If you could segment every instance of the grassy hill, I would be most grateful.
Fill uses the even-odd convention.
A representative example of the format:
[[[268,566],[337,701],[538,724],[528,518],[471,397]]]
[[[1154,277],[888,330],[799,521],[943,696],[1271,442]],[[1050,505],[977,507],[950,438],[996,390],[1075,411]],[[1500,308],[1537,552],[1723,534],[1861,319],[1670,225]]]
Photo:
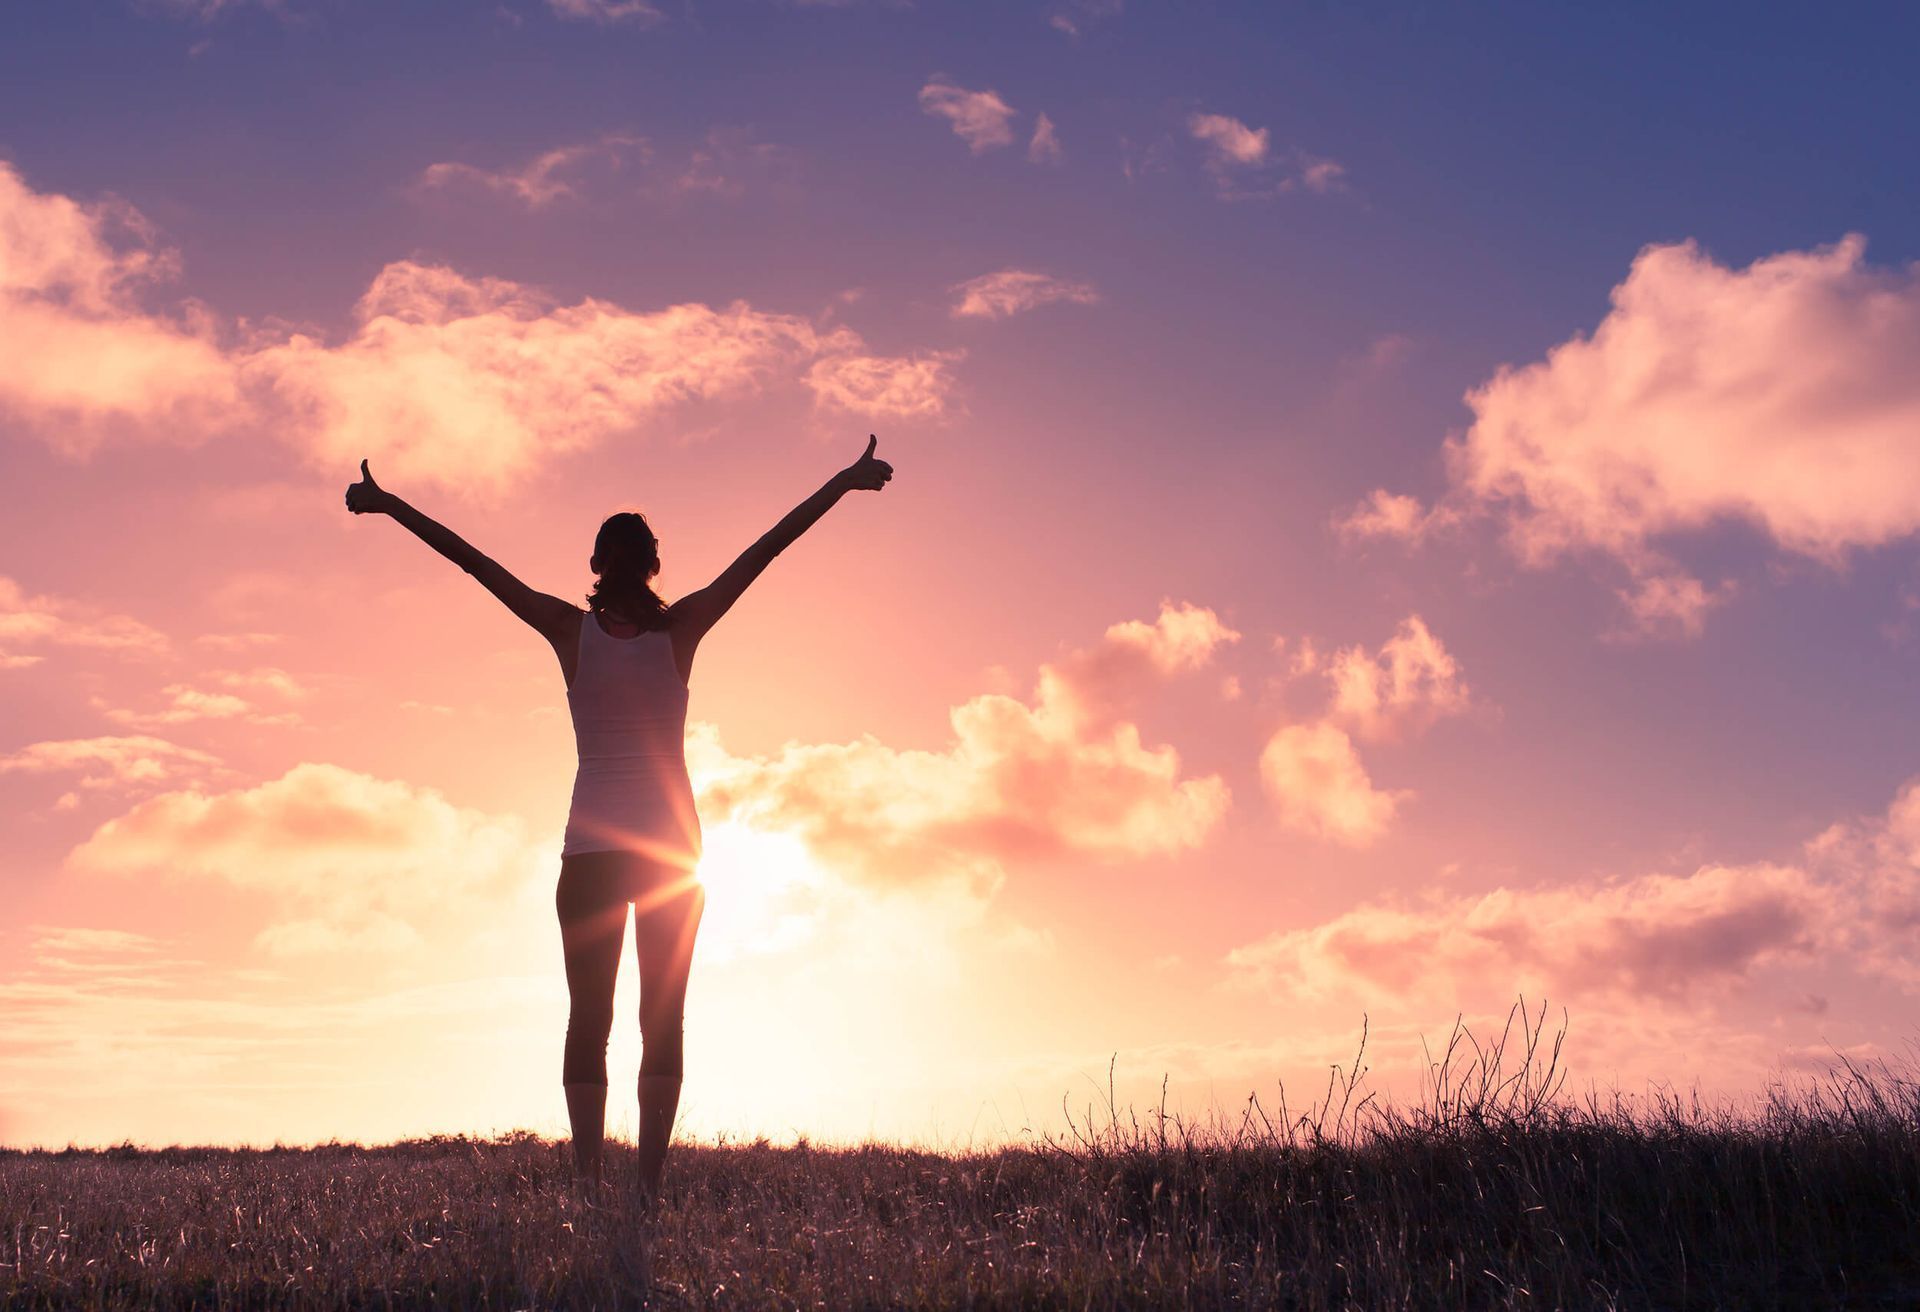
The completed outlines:
[[[692,1144],[676,1151],[664,1208],[645,1221],[618,1195],[588,1208],[570,1190],[567,1146],[529,1136],[262,1150],[187,1148],[0,1152],[0,1305],[12,1308],[364,1307],[1031,1308],[1920,1308],[1920,1086],[1886,1071],[1854,1071],[1732,1111],[1670,1096],[1641,1102],[1566,1099],[1546,1063],[1502,1074],[1496,1052],[1442,1065],[1424,1106],[1391,1110],[1357,1098],[1342,1082],[1306,1113],[1274,1113],[1252,1101],[1237,1120],[1198,1127],[1123,1112],[1017,1148],[949,1156],[883,1145]]]

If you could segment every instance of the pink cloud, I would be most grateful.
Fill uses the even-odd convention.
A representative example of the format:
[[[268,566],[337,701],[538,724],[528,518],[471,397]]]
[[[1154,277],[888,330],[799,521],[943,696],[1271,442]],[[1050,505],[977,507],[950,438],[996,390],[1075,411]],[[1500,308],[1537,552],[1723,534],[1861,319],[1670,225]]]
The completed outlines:
[[[1389,829],[1407,792],[1376,789],[1348,733],[1333,724],[1319,723],[1284,726],[1269,739],[1260,758],[1261,775],[1276,803],[1281,824],[1300,833],[1354,847],[1368,847]]]
[[[1908,992],[1920,992],[1920,965],[1916,965],[1911,946],[1914,934],[1920,931],[1920,777],[1906,781],[1884,814],[1836,823],[1806,844],[1806,861],[1835,893],[1836,913],[1850,928],[1848,950],[1862,967],[1899,982]]]
[[[350,335],[332,344],[309,333],[227,349],[136,308],[124,288],[168,263],[144,238],[122,252],[107,242],[106,211],[31,192],[0,165],[0,328],[22,348],[0,357],[0,405],[23,415],[36,433],[64,449],[79,451],[109,431],[196,437],[248,423],[269,428],[316,464],[349,469],[364,456],[398,476],[485,495],[532,470],[539,461],[644,429],[679,404],[746,394],[777,381],[802,382],[821,406],[888,418],[939,418],[951,409],[953,352],[891,358],[867,354],[857,333],[735,303],[721,309],[691,302],[644,313],[590,298],[568,306],[530,286],[409,261],[387,264],[361,299]]]
[[[629,23],[639,26],[648,26],[664,20],[665,14],[648,0],[547,0],[553,13],[564,19],[590,22],[602,25]]]
[[[1212,609],[1164,598],[1154,620],[1130,620],[1109,626],[1099,643],[1069,653],[1042,668],[1039,688],[1044,699],[1068,710],[1079,724],[1105,727],[1120,721],[1141,688],[1157,681],[1206,669],[1220,649],[1239,641],[1242,635],[1225,624]]]
[[[611,189],[617,178],[625,192],[667,201],[692,195],[737,197],[754,181],[778,176],[777,169],[791,159],[789,152],[739,127],[714,127],[684,154],[684,163],[656,158],[653,145],[641,137],[613,132],[592,141],[557,146],[520,165],[492,169],[460,161],[437,162],[424,169],[417,185],[420,191],[488,191],[538,211],[561,201],[576,201],[593,192]]]
[[[129,956],[149,958],[160,948],[159,942],[149,936],[118,929],[42,925],[33,927],[33,938],[29,949],[46,965],[60,964],[72,969],[118,968],[121,958]]]
[[[460,162],[438,162],[423,170],[419,186],[430,190],[466,185],[508,196],[536,210],[558,200],[578,197],[575,179],[585,168],[595,165],[617,171],[631,158],[646,159],[649,147],[643,139],[620,134],[610,134],[592,142],[564,145],[544,152],[520,167],[491,170]]]
[[[1243,636],[1223,623],[1212,609],[1165,600],[1154,622],[1130,620],[1112,625],[1105,632],[1106,649],[1140,651],[1158,672],[1167,675],[1206,667],[1220,646],[1237,642]]]
[[[1274,146],[1270,128],[1255,128],[1231,115],[1195,112],[1187,117],[1188,134],[1205,148],[1205,165],[1222,199],[1233,200],[1261,198],[1301,189],[1322,195],[1345,190],[1346,167],[1340,162],[1297,149],[1281,150]]]
[[[1685,572],[1647,561],[1636,561],[1630,571],[1631,585],[1616,591],[1632,622],[1634,633],[1645,635],[1676,634],[1686,637],[1698,636],[1703,630],[1706,616],[1711,609],[1729,599],[1736,589],[1731,582],[1712,588]]]
[[[33,193],[10,165],[0,161],[0,341],[0,410],[26,422],[53,445],[70,452],[85,452],[107,436],[128,430],[178,441],[193,442],[238,400],[238,379],[203,310],[191,306],[173,319],[149,314],[138,305],[139,293],[173,275],[177,263],[135,211],[110,201],[86,207],[64,196]]]
[[[1920,917],[1920,778],[1907,781],[1884,813],[1833,825],[1806,844],[1797,859],[1736,865],[1706,864],[1687,874],[1653,874],[1462,894],[1438,891],[1368,901],[1316,925],[1277,931],[1228,953],[1226,964],[1242,981],[1291,996],[1358,996],[1389,1018],[1417,1011],[1442,1016],[1504,1006],[1517,993],[1563,1001],[1600,1019],[1604,1041],[1628,1049],[1678,1022],[1727,1027],[1710,1009],[1767,994],[1784,1015],[1826,1011],[1825,994],[1810,992],[1806,981],[1848,977],[1889,981],[1910,994],[1920,989],[1910,945]]]
[[[150,0],[153,8],[179,17],[210,21],[224,12],[253,5],[263,10],[286,16],[287,0]]]
[[[1312,721],[1283,727],[1270,738],[1261,756],[1261,773],[1283,825],[1299,832],[1354,847],[1367,847],[1385,833],[1412,792],[1376,788],[1354,741],[1397,741],[1424,731],[1440,718],[1464,712],[1472,702],[1457,661],[1418,615],[1412,615],[1374,652],[1355,644],[1324,658],[1310,639],[1303,639],[1288,662],[1294,678],[1318,674],[1327,680],[1328,698],[1324,709]]]
[[[1037,115],[1033,132],[1028,145],[1027,156],[1029,161],[1035,163],[1057,163],[1063,158],[1064,152],[1054,122],[1045,112]]]
[[[1016,111],[993,90],[972,91],[959,87],[944,77],[936,75],[921,88],[917,99],[924,113],[947,120],[956,135],[966,142],[971,152],[976,155],[1012,144],[1014,139],[1011,124]]]
[[[101,826],[67,857],[70,870],[95,875],[165,874],[171,878],[209,880],[268,895],[281,916],[260,933],[255,945],[274,954],[343,949],[383,950],[428,934],[451,902],[509,889],[539,874],[548,860],[516,817],[492,815],[455,806],[434,790],[324,764],[305,763],[272,781],[215,794],[196,787],[154,796]]]
[[[274,645],[284,641],[284,635],[254,631],[230,633],[209,633],[196,636],[195,643],[211,650],[229,653],[242,653],[254,651],[261,647]]]
[[[0,772],[37,774],[80,773],[82,787],[103,788],[118,785],[162,784],[183,775],[201,775],[219,764],[216,757],[201,750],[185,747],[154,736],[140,735],[36,742],[0,757]]]
[[[1009,268],[986,274],[955,285],[950,289],[960,295],[951,313],[958,318],[1002,319],[1045,305],[1060,302],[1090,304],[1099,301],[1099,294],[1090,284],[1057,278],[1038,272]]]
[[[1298,156],[1300,184],[1307,190],[1319,194],[1327,194],[1345,189],[1347,168],[1336,160],[1308,155],[1304,152],[1299,152]]]
[[[1060,0],[1048,14],[1048,25],[1070,37],[1079,37],[1087,27],[1120,14],[1124,8],[1124,0]]]
[[[461,482],[472,488],[496,487],[527,471],[538,459],[597,444],[685,401],[747,390],[829,347],[850,348],[859,340],[845,330],[823,338],[803,319],[759,312],[739,301],[721,310],[693,303],[641,314],[598,300],[557,307],[531,288],[495,279],[470,279],[448,269],[404,262],[386,266],[361,302],[352,338],[334,347],[303,335],[253,355],[247,367],[280,404],[304,419],[304,443],[315,462],[349,468],[364,455],[403,478]]]
[[[16,650],[28,646],[86,648],[133,654],[158,654],[168,648],[166,635],[130,617],[104,612],[76,600],[28,593],[16,580],[0,575],[0,660],[15,667],[36,663],[41,657]]]
[[[1803,958],[1831,934],[1823,898],[1808,873],[1791,866],[1708,867],[1687,876],[1654,875],[1594,886],[1521,890],[1499,889],[1477,896],[1442,898],[1427,904],[1388,902],[1365,905],[1310,929],[1282,932],[1228,954],[1229,965],[1268,986],[1322,995],[1339,990],[1384,993],[1400,1001],[1419,999],[1440,1007],[1483,1006],[1520,992],[1570,1000],[1614,996],[1678,1001],[1702,987],[1726,985],[1771,962]]]
[[[1646,247],[1636,258],[1597,329],[1553,347],[1540,362],[1503,369],[1466,395],[1474,423],[1447,447],[1455,497],[1499,514],[1513,550],[1529,565],[1546,566],[1569,552],[1601,553],[1625,566],[1634,584],[1622,594],[1639,621],[1693,632],[1720,595],[1666,558],[1671,543],[1716,524],[1738,522],[1759,530],[1780,550],[1836,565],[1851,551],[1911,538],[1920,527],[1920,377],[1910,365],[1920,350],[1920,274],[1866,265],[1863,238],[1851,236],[1831,246],[1768,256],[1744,268],[1723,267],[1690,242]]]
[[[732,197],[742,195],[751,181],[784,176],[793,160],[792,154],[782,146],[758,139],[747,129],[735,127],[715,127],[707,132],[701,143],[689,153],[687,164],[672,181],[671,190],[681,195],[693,193]]]
[[[1466,710],[1470,699],[1457,662],[1417,614],[1412,616],[1373,654],[1358,646],[1342,649],[1328,660],[1325,671],[1334,691],[1327,718],[1351,729],[1361,740],[1374,741],[1392,739],[1425,729],[1434,720]]]
[[[161,690],[168,703],[165,709],[152,712],[138,712],[98,703],[108,718],[122,724],[147,726],[176,724],[203,719],[228,719],[247,713],[251,708],[250,702],[233,694],[198,689],[182,684],[173,684]]]
[[[288,703],[304,699],[307,690],[283,671],[269,668],[245,672],[230,671],[211,674],[206,681],[214,687],[175,682],[160,689],[166,704],[159,709],[147,710],[116,706],[97,696],[94,705],[116,723],[145,727],[180,724],[200,720],[242,719],[256,725],[280,725],[298,723],[299,716],[286,708]],[[262,699],[280,705],[276,711],[260,705]]]
[[[1265,128],[1255,129],[1239,119],[1221,114],[1196,112],[1189,116],[1188,127],[1192,137],[1208,147],[1210,163],[1225,168],[1241,168],[1259,165],[1267,161],[1271,147],[1270,132]]]
[[[1122,717],[1122,684],[1131,676],[1136,686],[1206,663],[1201,651],[1231,640],[1207,611],[1168,603],[1153,626],[1116,625],[1102,642],[1043,668],[1031,700],[985,693],[951,709],[952,740],[937,750],[899,749],[870,738],[844,744],[788,746],[775,756],[733,757],[709,731],[692,750],[703,815],[800,836],[822,861],[883,884],[930,879],[958,871],[973,879],[995,880],[1002,861],[1067,852],[1107,859],[1173,852],[1200,845],[1225,813],[1230,793],[1219,776],[1184,778],[1175,748],[1145,746],[1137,726]]]
[[[950,366],[963,355],[957,352],[930,352],[912,357],[887,357],[840,353],[817,360],[808,370],[804,380],[819,405],[869,417],[896,419],[941,419],[953,409],[955,383]]]
[[[1440,506],[1428,509],[1412,496],[1375,489],[1359,506],[1335,520],[1335,529],[1343,538],[1356,539],[1384,538],[1418,543],[1431,534],[1457,523],[1460,515],[1450,507]]]

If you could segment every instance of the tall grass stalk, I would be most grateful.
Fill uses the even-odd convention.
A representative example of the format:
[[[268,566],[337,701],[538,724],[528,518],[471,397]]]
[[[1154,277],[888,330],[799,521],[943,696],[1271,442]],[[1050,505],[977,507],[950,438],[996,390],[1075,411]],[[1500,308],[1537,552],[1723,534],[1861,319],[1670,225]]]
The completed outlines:
[[[1661,1090],[1642,1098],[1566,1094],[1560,1041],[1523,1003],[1490,1041],[1459,1025],[1429,1065],[1420,1102],[1400,1108],[1363,1092],[1365,1047],[1304,1107],[1252,1098],[1236,1113],[1189,1122],[1159,1106],[1142,1115],[1108,1099],[1016,1147],[947,1154],[876,1144],[840,1148],[718,1141],[677,1148],[663,1210],[645,1221],[619,1195],[589,1208],[571,1192],[566,1145],[526,1135],[264,1150],[188,1148],[0,1152],[0,1303],[9,1308],[371,1307],[520,1308],[1460,1308],[1783,1309],[1920,1306],[1920,1083],[1890,1066],[1839,1062],[1828,1077],[1786,1084],[1739,1106]],[[615,1170],[631,1173],[631,1153],[616,1149]]]

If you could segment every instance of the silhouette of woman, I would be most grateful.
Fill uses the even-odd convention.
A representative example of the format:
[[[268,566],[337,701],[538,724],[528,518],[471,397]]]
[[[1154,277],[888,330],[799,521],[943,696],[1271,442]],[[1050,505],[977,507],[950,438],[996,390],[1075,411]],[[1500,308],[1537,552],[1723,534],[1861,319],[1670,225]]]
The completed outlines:
[[[893,469],[874,455],[878,440],[871,436],[865,453],[779,521],[707,586],[668,605],[650,585],[660,566],[658,542],[643,516],[628,511],[608,517],[597,533],[590,565],[597,578],[586,609],[529,587],[466,541],[375,482],[366,462],[344,498],[350,512],[387,514],[468,573],[553,646],[563,672],[579,757],[556,893],[570,1003],[562,1072],[577,1171],[583,1188],[599,1185],[607,1090],[606,1047],[612,1024],[612,1000],[629,908],[633,911],[641,988],[640,1021],[644,1049],[638,1082],[638,1185],[648,1206],[658,1195],[681,1089],[683,1013],[692,950],[705,898],[695,874],[702,838],[685,764],[683,739],[690,672],[697,644],[768,565],[851,490],[882,490]]]

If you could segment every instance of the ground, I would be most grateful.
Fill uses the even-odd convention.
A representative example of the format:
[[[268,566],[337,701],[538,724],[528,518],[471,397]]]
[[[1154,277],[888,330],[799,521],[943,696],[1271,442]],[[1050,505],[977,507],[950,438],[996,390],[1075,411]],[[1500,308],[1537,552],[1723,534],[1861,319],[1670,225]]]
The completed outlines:
[[[573,1191],[567,1146],[527,1135],[265,1150],[186,1148],[0,1152],[0,1304],[6,1307],[895,1308],[1785,1308],[1920,1307],[1920,1093],[1903,1079],[1855,1076],[1733,1112],[1684,1103],[1576,1105],[1521,1084],[1447,1096],[1413,1112],[1325,1109],[1281,1123],[1254,1105],[1237,1124],[1192,1127],[1122,1114],[1098,1128],[984,1153],[945,1155],[883,1145],[692,1144],[677,1148],[664,1207],[645,1221],[621,1191],[589,1207]],[[631,1173],[631,1151],[615,1151],[615,1175]]]

